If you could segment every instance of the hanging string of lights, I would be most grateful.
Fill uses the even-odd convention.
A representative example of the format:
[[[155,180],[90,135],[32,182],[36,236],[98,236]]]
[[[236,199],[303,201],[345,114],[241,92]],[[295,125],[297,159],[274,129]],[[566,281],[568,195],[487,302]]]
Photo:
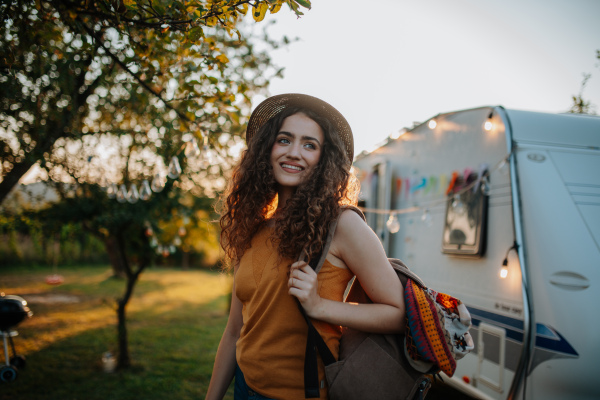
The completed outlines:
[[[121,203],[129,202],[133,204],[140,200],[146,201],[150,199],[153,193],[158,193],[163,190],[167,182],[167,178],[174,180],[178,179],[182,173],[182,169],[179,161],[179,157],[182,151],[187,159],[195,159],[202,155],[202,160],[200,160],[200,168],[204,169],[217,162],[218,155],[214,154],[208,143],[208,136],[204,134],[204,142],[201,151],[196,138],[194,137],[184,143],[174,156],[172,156],[166,171],[166,175],[162,172],[157,172],[153,177],[151,182],[147,179],[143,179],[139,186],[135,183],[130,184],[129,189],[124,183],[120,184],[114,183],[102,183],[106,190],[108,198],[115,199]]]
[[[456,212],[460,214],[460,210],[465,207],[460,198],[460,195],[470,190],[475,190],[480,187],[484,194],[489,195],[490,189],[488,179],[490,174],[495,171],[502,171],[506,169],[512,153],[511,152],[491,168],[481,168],[477,178],[464,186],[457,190],[453,191],[456,181],[457,173],[453,174],[453,178],[446,190],[446,195],[453,193],[453,201],[452,206]],[[389,215],[386,225],[387,229],[392,233],[397,233],[400,229],[400,223],[397,217],[398,215],[418,212],[423,211],[421,219],[427,226],[431,226],[432,221],[429,209],[439,205],[446,204],[448,196],[429,201],[426,207],[418,205],[414,205],[406,208],[398,209],[386,209],[358,207],[365,213]]]
[[[203,135],[203,142],[201,150],[195,137],[185,141],[181,147],[171,158],[165,172],[159,172],[155,173],[151,181],[147,179],[143,179],[139,186],[135,183],[131,183],[128,189],[125,183],[118,184],[114,182],[107,183],[105,177],[100,183],[105,189],[108,198],[115,199],[120,203],[124,203],[128,202],[135,205],[139,200],[148,201],[151,197],[153,193],[159,193],[164,189],[168,179],[175,180],[179,178],[183,172],[179,160],[181,153],[189,160],[202,156],[202,159],[198,160],[199,168],[205,169],[217,163],[219,156],[215,150],[211,149],[208,140],[208,135]],[[182,239],[187,233],[185,226],[189,224],[189,218],[183,217],[183,226],[180,226],[174,239],[168,243],[160,243],[149,221],[145,222],[145,233],[150,239],[150,246],[156,249],[157,254],[167,257],[169,255],[176,252],[176,248],[182,245]]]

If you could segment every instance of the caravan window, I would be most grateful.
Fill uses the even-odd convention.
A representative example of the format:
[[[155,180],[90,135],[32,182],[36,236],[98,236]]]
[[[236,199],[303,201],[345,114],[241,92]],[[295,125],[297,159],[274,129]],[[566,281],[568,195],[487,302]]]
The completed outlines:
[[[479,180],[476,174],[472,174],[467,177],[459,177],[453,190],[448,194],[442,243],[442,252],[448,254],[478,256],[482,256],[485,251],[486,228],[488,196],[484,189],[488,183],[486,178]]]

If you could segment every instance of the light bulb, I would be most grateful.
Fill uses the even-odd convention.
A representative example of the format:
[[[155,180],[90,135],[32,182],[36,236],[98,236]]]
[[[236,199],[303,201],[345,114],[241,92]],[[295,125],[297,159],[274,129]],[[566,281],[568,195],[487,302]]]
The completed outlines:
[[[481,185],[481,193],[486,196],[489,196],[490,194],[490,185],[488,181],[484,179]]]
[[[506,278],[508,274],[508,270],[507,266],[502,266],[500,270],[500,276],[503,280],[504,279]]]
[[[170,163],[168,167],[168,172],[167,176],[171,179],[177,179],[180,175],[182,171],[181,167],[178,160],[177,156],[173,156]]]
[[[509,170],[507,159],[505,159],[499,164],[498,168],[499,172],[503,175],[506,175],[508,172],[508,168]]]
[[[186,157],[190,158],[194,158],[198,156],[200,154],[200,150],[198,146],[196,138],[192,138],[189,142],[187,142],[184,153]]]
[[[206,143],[203,147],[202,154],[202,158],[199,166],[201,169],[205,169],[212,165],[214,161],[214,157],[212,151]]]
[[[484,123],[484,130],[488,131],[488,132],[492,130],[493,126],[493,123],[489,120]]]
[[[134,184],[132,184],[128,193],[127,194],[127,201],[132,204],[136,203],[139,199],[139,193],[136,185]]]
[[[432,224],[432,218],[430,214],[428,209],[425,209],[422,216],[421,215],[421,219],[426,226],[430,227]]]
[[[151,186],[152,191],[156,193],[161,192],[164,188],[166,183],[166,179],[159,174],[156,174],[152,181]]]
[[[452,204],[453,209],[455,213],[459,215],[463,215],[465,212],[465,207],[463,203],[460,199],[459,195],[456,195]]]
[[[119,189],[116,194],[116,199],[121,203],[123,203],[127,201],[127,189],[125,185],[126,184],[121,184]]]
[[[435,129],[437,125],[437,123],[435,119],[431,119],[428,123],[428,127],[431,129]]]
[[[110,183],[107,189],[107,194],[108,198],[113,199],[116,197],[118,191],[118,187],[117,184],[113,183]]]
[[[400,224],[395,214],[391,214],[386,223],[386,226],[391,233],[397,233],[400,229]]]
[[[152,191],[151,190],[149,183],[147,179],[143,180],[139,194],[140,199],[146,201],[150,199]]]

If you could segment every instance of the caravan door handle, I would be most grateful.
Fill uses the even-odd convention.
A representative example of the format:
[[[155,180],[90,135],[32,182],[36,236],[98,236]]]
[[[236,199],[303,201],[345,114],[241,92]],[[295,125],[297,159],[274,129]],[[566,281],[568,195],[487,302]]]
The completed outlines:
[[[562,271],[554,273],[550,277],[550,283],[562,289],[569,290],[582,290],[587,289],[590,285],[589,280],[584,276],[574,272],[566,271]]]

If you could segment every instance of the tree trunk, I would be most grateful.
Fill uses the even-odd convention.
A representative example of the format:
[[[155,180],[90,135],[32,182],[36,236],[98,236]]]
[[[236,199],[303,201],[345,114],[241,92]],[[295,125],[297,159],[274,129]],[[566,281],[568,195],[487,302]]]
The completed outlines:
[[[190,255],[188,251],[183,251],[182,260],[182,269],[187,270],[189,269],[190,261]]]
[[[127,283],[125,293],[123,297],[117,301],[117,309],[118,323],[117,327],[118,333],[118,349],[119,347],[117,368],[122,369],[130,367],[131,363],[128,346],[128,338],[126,314],[126,308],[131,296],[139,274],[128,274],[127,279]]]
[[[118,252],[121,256],[127,280],[125,292],[122,298],[117,300],[118,332],[118,341],[119,351],[117,361],[117,368],[120,369],[130,368],[131,362],[128,346],[128,338],[126,314],[126,307],[133,293],[134,288],[140,275],[143,271],[150,263],[150,258],[146,255],[142,255],[134,272],[128,262],[124,245],[124,240],[120,235],[116,235],[115,238]],[[140,231],[142,240],[148,241],[143,231]]]
[[[106,249],[110,262],[113,273],[113,277],[121,278],[125,278],[127,276],[126,271],[126,263],[125,256],[122,252],[119,244],[119,240],[116,236],[110,235],[109,237],[104,239],[104,242]]]

